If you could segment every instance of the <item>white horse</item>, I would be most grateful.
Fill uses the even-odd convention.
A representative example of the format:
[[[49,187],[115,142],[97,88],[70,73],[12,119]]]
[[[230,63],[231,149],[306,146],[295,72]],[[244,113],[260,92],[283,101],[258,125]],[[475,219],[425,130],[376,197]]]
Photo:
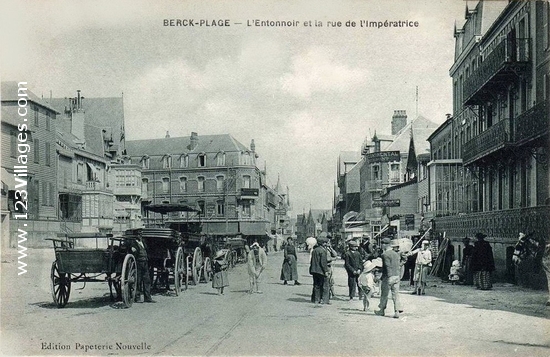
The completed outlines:
[[[543,237],[537,237],[532,233],[528,234],[520,233],[518,241],[515,246],[513,257],[513,262],[517,265],[527,258],[532,257],[536,262],[540,259],[542,266],[547,278],[549,290],[550,288],[550,244],[547,244]],[[550,291],[549,292],[549,297],[546,303],[546,306],[550,306]]]

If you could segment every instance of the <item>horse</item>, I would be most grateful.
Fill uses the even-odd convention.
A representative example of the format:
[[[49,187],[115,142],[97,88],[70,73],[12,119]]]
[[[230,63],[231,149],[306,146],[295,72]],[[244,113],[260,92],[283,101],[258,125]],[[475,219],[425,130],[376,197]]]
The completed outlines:
[[[520,233],[519,235],[518,242],[516,243],[512,259],[516,266],[520,264],[524,260],[531,257],[536,262],[540,261],[547,278],[549,289],[550,290],[550,243],[547,243],[543,237],[537,237],[534,232],[528,234]],[[550,306],[550,291],[549,292],[549,297],[546,303],[546,306]]]

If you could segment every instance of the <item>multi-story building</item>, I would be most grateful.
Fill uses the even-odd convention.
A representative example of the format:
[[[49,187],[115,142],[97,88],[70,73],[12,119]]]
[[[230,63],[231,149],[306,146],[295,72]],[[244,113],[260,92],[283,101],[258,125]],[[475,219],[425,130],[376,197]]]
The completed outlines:
[[[462,28],[456,29],[455,61],[449,72],[453,79],[453,116],[431,138],[432,161],[430,165],[430,176],[434,178],[430,192],[430,210],[435,214],[435,231],[444,232],[460,249],[460,239],[480,231],[484,232],[493,246],[498,276],[538,286],[543,280],[538,274],[516,274],[512,260],[513,248],[519,232],[530,232],[547,238],[550,232],[549,188],[548,147],[550,120],[549,104],[550,96],[550,10],[548,1],[518,1],[502,2],[480,1],[474,9],[466,8],[466,20]]]
[[[28,232],[28,246],[39,246],[45,244],[44,238],[51,237],[51,232],[60,226],[56,223],[58,210],[55,143],[58,111],[40,99],[27,88],[27,83],[7,82],[1,82],[1,135],[2,149],[1,154],[2,180],[5,184],[5,190],[7,202],[7,210],[3,210],[3,222],[11,218],[9,227],[11,234],[1,236],[9,239],[9,243],[4,245],[14,246],[17,241],[16,231],[20,228]],[[24,205],[14,205],[20,199],[15,197],[16,185],[18,190],[26,190],[28,199]],[[18,174],[16,180],[14,174]]]
[[[280,206],[275,196],[270,201],[268,189],[260,196],[261,189],[264,185],[265,175],[256,165],[257,156],[254,143],[247,147],[228,134],[199,136],[195,131],[189,137],[170,137],[168,133],[165,138],[157,139],[126,141],[126,148],[132,164],[138,164],[142,171],[142,207],[152,204],[170,203],[181,204],[197,208],[198,212],[175,212],[164,218],[159,214],[143,209],[142,218],[147,225],[162,225],[171,220],[188,231],[199,226],[202,233],[212,235],[230,235],[241,234],[251,239],[266,239],[266,232],[270,232],[272,223],[265,208],[275,205]]]

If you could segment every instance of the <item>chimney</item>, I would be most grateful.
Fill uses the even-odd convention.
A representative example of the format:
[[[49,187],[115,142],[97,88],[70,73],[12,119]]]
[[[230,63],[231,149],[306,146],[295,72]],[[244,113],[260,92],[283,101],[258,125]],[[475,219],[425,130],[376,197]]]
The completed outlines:
[[[81,97],[81,91],[77,89],[77,97],[74,98],[72,107],[73,107],[70,115],[71,117],[71,133],[78,138],[83,141],[85,140],[84,130],[85,122],[85,114],[81,107],[81,101],[83,97]]]
[[[253,152],[255,152],[255,143],[253,138],[251,141],[250,148],[250,150]]]
[[[197,147],[198,143],[198,134],[195,132],[191,132],[190,143],[190,150],[193,150]]]
[[[166,138],[170,138],[170,136],[169,131],[166,131],[165,139]]]
[[[392,135],[396,135],[399,131],[405,127],[407,123],[407,115],[405,110],[394,110],[394,113],[392,117],[392,123],[391,121],[392,131]]]

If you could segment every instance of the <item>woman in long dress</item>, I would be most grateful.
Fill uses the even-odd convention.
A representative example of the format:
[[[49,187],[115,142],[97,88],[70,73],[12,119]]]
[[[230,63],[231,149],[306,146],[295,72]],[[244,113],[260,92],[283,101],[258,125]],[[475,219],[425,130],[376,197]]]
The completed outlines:
[[[284,281],[283,285],[287,285],[289,280],[290,281],[294,280],[294,285],[301,285],[298,280],[297,261],[297,256],[296,249],[292,237],[287,237],[287,243],[284,248],[284,260],[282,266],[280,279]]]
[[[225,259],[225,251],[219,251],[214,258],[212,262],[213,274],[212,287],[218,290],[218,295],[224,295],[224,287],[229,286],[228,276],[227,271],[228,265]]]

